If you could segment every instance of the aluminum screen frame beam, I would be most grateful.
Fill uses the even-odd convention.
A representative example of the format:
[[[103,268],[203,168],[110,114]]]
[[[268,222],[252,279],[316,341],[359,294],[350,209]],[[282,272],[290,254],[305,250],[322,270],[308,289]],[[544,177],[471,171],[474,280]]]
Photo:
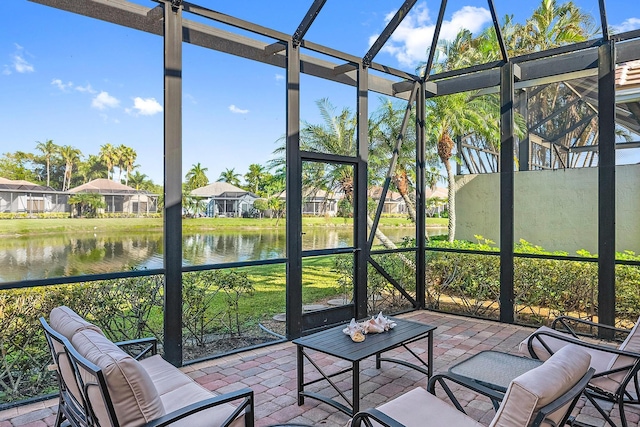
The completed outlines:
[[[615,252],[616,234],[615,219],[616,203],[615,138],[616,125],[615,82],[616,46],[614,41],[610,41],[599,47],[598,102],[599,106],[598,123],[599,132],[598,169],[598,310],[599,322],[609,325],[614,327],[616,314],[615,307]],[[605,330],[600,329],[600,334]],[[607,338],[607,334],[602,337]]]
[[[320,12],[322,8],[326,2],[326,0],[315,0],[309,9],[304,18],[295,31],[292,37],[292,40],[295,46],[301,45],[300,44],[309,29]]]
[[[165,203],[163,240],[164,239],[165,291],[164,312],[164,356],[167,361],[176,366],[181,366],[183,362],[182,344],[182,148],[182,7],[173,7],[170,1],[164,4],[164,145],[164,191]]]
[[[514,203],[514,168],[515,118],[514,105],[515,93],[514,62],[508,62],[501,67],[501,79],[500,102],[501,106],[500,127],[500,134],[501,138],[499,167],[500,177],[500,238],[500,322],[513,323],[515,319],[514,306]]]
[[[415,4],[418,0],[405,0],[402,6],[401,6],[382,32],[378,37],[369,50],[364,56],[362,60],[364,66],[369,67],[375,57],[381,49]]]
[[[157,8],[152,9],[133,3],[122,0],[29,0],[29,1],[138,30],[162,36],[163,32],[162,16],[158,14]],[[285,69],[287,60],[284,49],[279,48],[272,54],[273,43],[268,43],[208,26],[182,18],[183,30],[183,41],[191,44]],[[348,85],[357,88],[357,78],[356,71],[335,75],[334,68],[339,64],[311,56],[300,54],[300,67],[302,73]],[[408,94],[395,90],[394,86],[401,82],[391,80],[370,74],[368,89],[372,92],[407,100]],[[306,41],[303,41],[302,46],[348,61],[361,62],[361,58]],[[400,78],[405,78],[407,73],[377,64],[376,69]]]
[[[503,61],[508,63],[509,57],[504,40],[495,8],[494,1],[492,0],[488,0],[488,4],[492,18],[494,29],[496,33],[497,38]]]

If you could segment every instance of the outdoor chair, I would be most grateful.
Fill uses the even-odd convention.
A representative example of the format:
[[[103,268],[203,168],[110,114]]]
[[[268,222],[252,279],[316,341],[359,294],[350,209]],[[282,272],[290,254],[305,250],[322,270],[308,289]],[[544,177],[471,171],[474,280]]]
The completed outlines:
[[[625,411],[625,404],[639,404],[640,389],[638,379],[638,372],[640,368],[640,334],[638,330],[639,320],[631,330],[618,328],[568,316],[563,316],[555,319],[550,327],[542,326],[520,344],[520,351],[540,360],[545,360],[565,346],[571,344],[579,346],[591,355],[591,367],[595,369],[595,373],[585,391],[585,395],[611,427],[617,427],[614,422],[601,406],[596,399],[602,399],[618,404],[622,427],[628,427]],[[582,337],[585,331],[599,330],[608,332],[612,337],[622,334],[626,339],[617,347],[599,343],[585,341]]]
[[[193,379],[162,359],[160,355],[143,356],[155,353],[156,347],[155,339],[134,340],[116,344],[107,339],[99,328],[85,320],[67,307],[58,307],[51,311],[50,325],[44,318],[40,318],[54,362],[49,368],[56,371],[60,390],[58,410],[55,426],[69,425],[73,427],[161,427],[169,425],[183,427],[253,427],[254,402],[252,389],[244,389],[220,395],[213,393],[196,383]],[[133,347],[140,349],[134,357],[120,348]]]
[[[450,427],[482,427],[483,425],[467,415],[449,387],[445,385],[444,388],[454,407],[435,396],[435,383],[445,384],[450,381],[495,401],[502,401],[489,427],[537,427],[542,425],[561,426],[567,422],[576,403],[595,371],[589,367],[590,355],[574,346],[567,346],[548,359],[545,363],[521,375],[513,380],[505,393],[501,393],[466,378],[449,374],[436,375],[430,379],[428,388],[431,392],[421,388],[417,388],[377,408],[360,412],[354,416],[350,427],[368,426],[409,427],[445,426]]]

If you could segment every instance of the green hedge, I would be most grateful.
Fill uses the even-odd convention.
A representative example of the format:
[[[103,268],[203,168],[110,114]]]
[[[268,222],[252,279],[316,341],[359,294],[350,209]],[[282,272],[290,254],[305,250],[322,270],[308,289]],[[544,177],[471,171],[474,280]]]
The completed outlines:
[[[514,295],[517,322],[537,325],[549,323],[554,317],[567,314],[589,317],[597,315],[598,283],[598,262],[543,259],[516,257],[514,261]],[[430,308],[489,318],[498,318],[500,259],[492,242],[478,236],[479,243],[432,241],[429,246],[435,247],[478,250],[496,252],[496,255],[488,255],[427,251],[427,268],[426,277],[427,303]],[[616,265],[616,315],[619,324],[635,323],[640,312],[640,267],[629,265]],[[515,247],[515,253],[567,256],[567,252],[551,252],[522,240]],[[616,259],[640,261],[640,257],[632,252],[616,253]],[[596,257],[583,250],[576,253],[581,257]]]
[[[38,320],[42,315],[46,318],[55,306],[67,305],[79,314],[100,327],[110,340],[119,341],[153,336],[157,338],[161,348],[163,340],[163,276],[147,276],[43,287],[6,290],[0,291],[0,405],[56,391],[55,379],[46,368],[52,361]],[[183,339],[187,343],[199,345],[207,334],[242,334],[244,323],[239,314],[241,299],[252,294],[253,288],[246,273],[232,270],[187,273],[183,276],[184,292]]]

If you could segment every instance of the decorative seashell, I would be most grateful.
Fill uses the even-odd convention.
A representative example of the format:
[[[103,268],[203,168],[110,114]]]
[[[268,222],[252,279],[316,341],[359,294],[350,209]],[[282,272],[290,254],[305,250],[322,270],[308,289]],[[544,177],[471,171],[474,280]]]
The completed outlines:
[[[362,325],[356,322],[353,318],[350,323],[343,331],[343,332],[351,337],[352,341],[357,342],[361,342],[365,340],[365,336],[362,327]]]
[[[377,323],[375,319],[373,318],[363,322],[363,329],[366,334],[373,333],[381,333],[385,331],[384,326]]]
[[[382,327],[384,331],[387,331],[394,328],[397,324],[384,316],[383,315],[381,311],[376,318],[375,320],[376,324]]]

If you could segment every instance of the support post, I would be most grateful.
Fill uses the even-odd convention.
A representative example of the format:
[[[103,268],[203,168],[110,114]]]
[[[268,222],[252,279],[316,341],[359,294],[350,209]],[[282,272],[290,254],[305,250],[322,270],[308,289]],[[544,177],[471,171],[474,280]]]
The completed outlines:
[[[356,244],[354,278],[355,319],[360,319],[367,316],[367,266],[370,253],[367,237],[367,210],[368,170],[367,166],[368,158],[368,69],[360,63],[357,73],[357,160],[355,180],[354,219],[354,240]]]
[[[501,68],[500,105],[501,105],[500,120],[501,143],[500,148],[500,207],[500,322],[514,323],[514,291],[513,287],[514,269],[514,260],[513,256],[514,240],[514,101],[514,66],[512,62],[507,62]]]
[[[615,114],[615,68],[616,58],[614,41],[610,40],[599,47],[598,52],[599,65],[598,74],[598,106],[599,112],[598,119],[599,125],[598,212],[598,322],[613,326],[615,322],[615,229],[615,128],[616,121]]]
[[[416,135],[416,236],[417,242],[416,261],[416,298],[419,308],[425,308],[426,286],[426,220],[425,216],[426,206],[426,151],[425,128],[425,108],[426,98],[425,93],[426,85],[423,81],[420,86],[416,100],[416,106],[415,113],[416,121],[415,125]]]
[[[182,7],[168,1],[164,3],[164,196],[165,200],[164,223],[164,259],[165,277],[164,338],[164,355],[166,360],[176,366],[182,366],[182,204],[182,64]]]
[[[288,42],[287,53],[287,68],[286,121],[287,125],[286,146],[286,192],[287,196],[286,211],[286,231],[287,235],[286,244],[287,261],[286,268],[286,334],[288,339],[298,338],[302,332],[302,215],[301,211],[302,201],[302,165],[300,155],[300,57],[299,47],[292,42]]]

